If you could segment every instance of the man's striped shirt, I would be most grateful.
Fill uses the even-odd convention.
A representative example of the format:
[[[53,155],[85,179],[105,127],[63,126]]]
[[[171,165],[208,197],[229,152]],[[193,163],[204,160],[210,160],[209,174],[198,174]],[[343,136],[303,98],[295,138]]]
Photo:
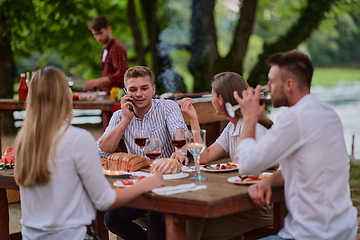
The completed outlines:
[[[181,128],[185,130],[188,130],[178,105],[175,101],[162,99],[152,99],[152,106],[149,111],[145,114],[143,119],[139,119],[135,115],[132,119],[126,129],[123,136],[127,149],[128,153],[142,155],[140,147],[134,143],[136,129],[144,128],[148,130],[150,134],[150,138],[156,138],[160,139],[162,150],[161,158],[169,158],[174,151],[174,147],[171,142],[173,134],[177,128]],[[122,119],[122,109],[114,113],[104,133],[96,143],[99,152],[102,157],[107,157],[112,153],[106,153],[101,150],[99,143],[100,139],[111,131]]]

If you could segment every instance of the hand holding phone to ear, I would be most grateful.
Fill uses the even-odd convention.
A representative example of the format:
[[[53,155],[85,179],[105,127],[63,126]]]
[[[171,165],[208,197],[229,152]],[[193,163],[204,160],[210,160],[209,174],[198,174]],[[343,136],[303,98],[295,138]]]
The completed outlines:
[[[128,109],[133,112],[134,112],[134,110],[132,106],[128,105]],[[127,90],[126,88],[123,88],[124,94],[127,95],[128,95]],[[133,105],[133,101],[131,100],[127,100],[127,101],[132,103]]]

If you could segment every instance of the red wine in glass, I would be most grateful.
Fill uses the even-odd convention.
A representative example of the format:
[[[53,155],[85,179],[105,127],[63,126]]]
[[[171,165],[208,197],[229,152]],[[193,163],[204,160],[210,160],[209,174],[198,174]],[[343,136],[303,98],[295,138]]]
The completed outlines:
[[[179,149],[180,149],[186,144],[186,140],[185,139],[183,140],[174,139],[173,141],[172,139],[172,145]]]
[[[259,100],[260,105],[264,104],[265,103],[271,99],[268,97],[260,97]]]
[[[146,140],[149,138],[135,138],[135,144],[137,144],[141,149],[145,146],[146,142]]]
[[[154,160],[158,157],[161,156],[161,152],[146,152],[146,154],[145,152],[146,156],[152,160]]]

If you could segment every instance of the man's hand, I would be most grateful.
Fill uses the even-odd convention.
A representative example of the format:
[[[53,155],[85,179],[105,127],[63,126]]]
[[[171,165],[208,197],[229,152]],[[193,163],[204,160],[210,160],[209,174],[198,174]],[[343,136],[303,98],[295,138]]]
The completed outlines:
[[[102,77],[95,79],[87,81],[83,86],[83,90],[86,91],[92,91],[100,89],[103,84],[110,84],[111,82],[109,78],[105,76],[106,77]]]
[[[241,107],[240,106],[241,113],[244,119],[244,120],[248,118],[252,119],[256,119],[256,123],[260,114],[264,111],[265,107],[265,104],[260,104],[259,100],[261,88],[261,85],[258,85],[255,90],[251,87],[250,87],[242,92],[242,99],[238,94],[238,92],[234,91],[234,97],[235,99]]]
[[[270,200],[272,192],[271,186],[271,182],[266,180],[269,180],[267,179],[263,179],[257,183],[250,186],[248,189],[249,196],[250,196],[254,203],[260,206],[266,205],[270,204]]]
[[[134,110],[134,105],[132,101],[133,100],[131,96],[132,95],[126,94],[128,95],[125,95],[120,99],[121,107],[123,114],[124,117],[127,118],[132,118],[134,116],[134,112],[129,109],[129,107],[132,107]]]
[[[86,82],[83,86],[83,90],[86,91],[91,91],[98,90],[100,87],[101,83],[98,83],[100,82],[96,79],[92,80],[90,80]]]

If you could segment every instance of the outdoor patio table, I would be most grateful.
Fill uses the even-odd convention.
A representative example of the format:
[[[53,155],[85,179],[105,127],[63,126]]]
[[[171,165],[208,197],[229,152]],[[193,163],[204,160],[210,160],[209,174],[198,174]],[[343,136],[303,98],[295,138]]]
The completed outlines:
[[[186,240],[186,231],[185,224],[187,219],[195,217],[210,218],[218,217],[258,207],[251,201],[247,193],[248,185],[238,185],[227,182],[227,178],[237,175],[237,171],[226,173],[210,173],[204,172],[201,174],[209,179],[202,182],[196,182],[194,183],[207,185],[207,189],[197,191],[181,193],[166,196],[157,194],[150,192],[142,195],[124,206],[154,211],[164,212],[166,221],[166,230],[167,240]],[[5,240],[21,239],[19,233],[15,234],[9,235],[9,223],[8,204],[6,196],[6,189],[10,189],[19,190],[15,182],[12,169],[8,170],[0,170],[0,239]],[[271,200],[274,206],[274,229],[276,233],[283,225],[283,221],[286,211],[284,201],[283,188],[274,188]],[[96,220],[94,222],[94,229],[102,239],[108,239],[108,232],[103,223],[103,216],[104,212],[98,212]],[[189,177],[179,179],[165,180],[165,185],[174,185],[190,183],[189,178],[195,173],[190,173]],[[117,180],[108,178],[110,184]]]

